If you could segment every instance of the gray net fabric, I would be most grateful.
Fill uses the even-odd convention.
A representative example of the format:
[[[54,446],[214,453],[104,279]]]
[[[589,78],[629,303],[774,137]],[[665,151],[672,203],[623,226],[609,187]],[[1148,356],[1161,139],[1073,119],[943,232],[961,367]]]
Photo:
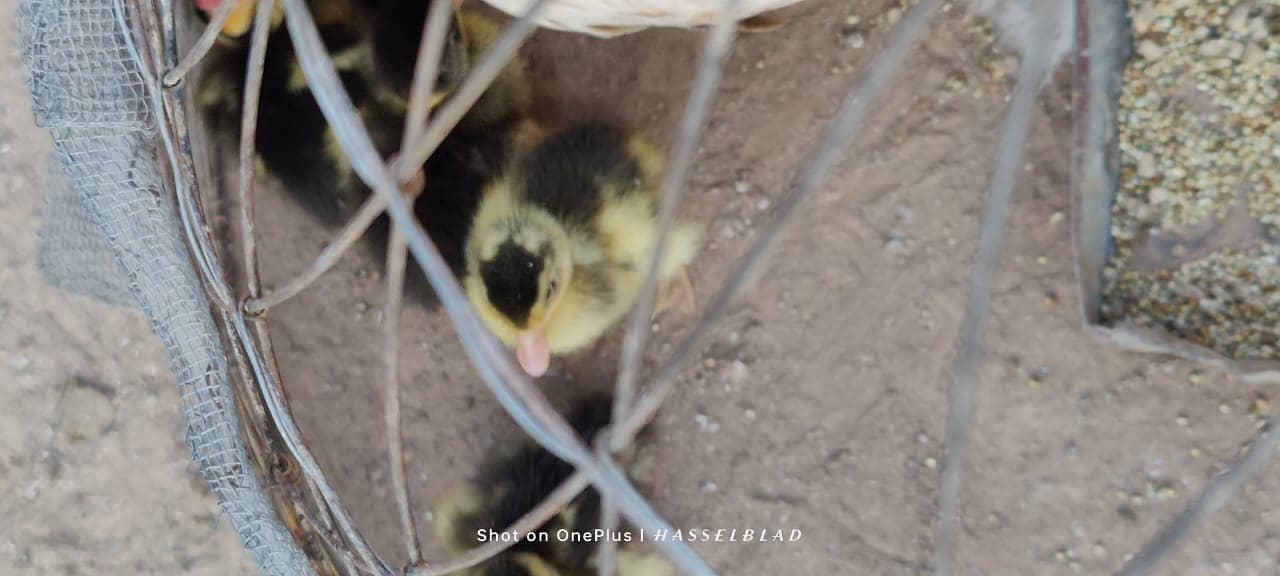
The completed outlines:
[[[66,263],[79,244],[84,249],[83,258],[93,258],[88,249],[100,250],[102,239],[108,245],[133,301],[149,316],[154,330],[164,344],[181,393],[181,406],[187,421],[185,440],[221,509],[264,574],[290,576],[313,574],[307,560],[268,504],[240,437],[236,410],[228,382],[226,361],[209,307],[186,252],[171,196],[165,192],[158,170],[156,121],[140,74],[119,26],[112,0],[23,0],[20,9],[21,48],[37,123],[49,129],[54,145],[53,159],[90,220],[98,225],[101,240],[94,240],[79,223],[79,233],[57,250],[47,249],[41,257]],[[103,276],[101,289],[113,281]]]
[[[46,282],[64,291],[92,298],[115,306],[132,306],[134,302],[119,266],[99,226],[86,209],[78,192],[72,187],[57,159],[50,159],[38,240],[38,265]]]

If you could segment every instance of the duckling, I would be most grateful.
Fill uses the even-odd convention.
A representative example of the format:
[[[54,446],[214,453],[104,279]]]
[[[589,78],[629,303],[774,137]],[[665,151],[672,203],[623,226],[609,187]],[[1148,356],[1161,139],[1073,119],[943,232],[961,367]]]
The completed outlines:
[[[573,467],[539,446],[530,443],[509,456],[487,462],[474,480],[453,490],[437,508],[436,532],[440,540],[456,554],[481,544],[479,535],[504,530],[547,497],[574,472]],[[578,496],[557,515],[536,531],[547,534],[546,541],[522,540],[503,553],[463,573],[467,576],[587,576],[596,574],[595,562],[598,543],[574,541],[561,537],[568,534],[589,534],[599,527],[600,499],[596,490],[588,489]],[[620,544],[617,560],[618,576],[673,576],[674,570],[660,555],[640,550],[638,539]],[[590,442],[610,421],[610,400],[606,397],[593,397],[578,402],[568,418],[570,424],[584,441]]]
[[[464,288],[477,313],[500,340],[516,349],[517,361],[530,376],[541,376],[548,368],[550,355],[574,352],[593,342],[627,312],[638,296],[657,237],[656,208],[663,164],[657,152],[642,138],[609,123],[586,123],[569,127],[548,136],[519,158],[513,168],[486,189],[467,239]],[[692,308],[692,289],[685,269],[695,254],[699,229],[685,222],[674,228],[658,273],[668,297],[663,300],[686,310]]]
[[[264,172],[322,223],[335,227],[343,224],[372,193],[356,175],[312,95],[296,59],[287,30],[278,27],[269,35],[256,137],[258,160]],[[386,157],[398,150],[407,109],[408,93],[428,3],[412,0],[314,1],[313,16],[344,84],[379,151]],[[424,165],[427,187],[413,208],[454,273],[460,277],[464,263],[463,250],[470,222],[486,182],[510,163],[524,126],[529,97],[521,61],[511,62],[473,108]],[[232,39],[211,52],[211,64],[199,84],[197,101],[214,133],[233,142],[238,140],[240,109],[248,52],[246,44]],[[442,65],[433,102],[440,103],[461,82],[473,61],[499,36],[497,26],[482,16],[458,12]],[[411,273],[408,290],[427,306],[436,304],[422,273]],[[369,236],[378,255],[384,253],[390,228],[386,216],[376,221]]]

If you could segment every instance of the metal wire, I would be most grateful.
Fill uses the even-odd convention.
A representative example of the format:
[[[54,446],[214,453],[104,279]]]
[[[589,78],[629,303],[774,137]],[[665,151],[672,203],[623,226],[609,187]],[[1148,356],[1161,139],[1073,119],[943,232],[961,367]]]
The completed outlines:
[[[819,148],[810,162],[792,184],[790,194],[779,206],[773,217],[758,234],[745,256],[738,262],[694,329],[678,346],[649,387],[649,391],[640,397],[628,418],[615,426],[614,446],[625,446],[652,419],[663,401],[672,391],[681,367],[726,314],[734,298],[754,277],[780,233],[800,205],[817,190],[834,164],[840,159],[845,148],[857,132],[871,105],[875,101],[905,57],[910,47],[923,32],[931,16],[941,4],[941,0],[922,0],[909,9],[890,35],[885,48],[872,62],[862,81],[851,87],[833,121],[829,124]]]
[[[148,95],[155,110],[164,112],[164,118],[158,124],[166,159],[174,176],[175,191],[184,230],[188,243],[197,248],[194,252],[196,263],[216,306],[224,310],[232,306],[232,291],[216,261],[211,240],[196,231],[206,230],[204,216],[190,194],[190,186],[194,179],[194,172],[184,156],[178,153],[175,141],[180,137],[174,133],[186,129],[180,114],[172,111],[182,109],[180,102],[160,85],[147,62],[165,62],[165,54],[170,51],[160,46],[161,38],[149,38],[149,59],[134,42],[131,30],[126,21],[123,0],[112,0],[119,24],[125,32],[124,37],[128,48],[137,62]],[[136,13],[145,18],[149,17],[150,12],[140,7]],[[172,38],[171,33],[172,26],[161,21],[161,25],[168,30],[166,38]],[[170,40],[171,51],[176,51],[176,40]],[[165,10],[164,0],[160,9]]]
[[[220,3],[214,11],[204,29],[193,45],[173,69],[164,75],[163,79],[165,87],[172,87],[178,84],[203,58],[211,48],[231,15],[238,2],[234,0],[227,0]]]
[[[406,477],[401,426],[399,371],[400,338],[399,334],[401,309],[407,254],[404,237],[397,227],[393,225],[387,253],[387,296],[383,320],[384,337],[383,342],[385,388],[384,393],[384,416],[387,432],[388,452],[392,486],[396,500],[410,568],[423,563],[416,523],[414,519]]]
[[[452,0],[433,0],[427,15],[427,20],[424,27],[425,32],[421,40],[410,91],[410,96],[405,125],[402,132],[401,150],[408,150],[416,144],[416,138],[425,127],[433,95],[435,91],[439,69],[451,20]]]
[[[167,159],[174,174],[175,192],[185,235],[201,274],[215,301],[230,317],[236,332],[246,351],[245,357],[250,362],[272,419],[278,426],[286,446],[321,494],[343,533],[362,560],[370,566],[387,566],[372,551],[357,530],[322,472],[301,440],[274,372],[268,368],[267,359],[270,355],[258,350],[254,336],[246,324],[244,315],[232,304],[230,287],[217,260],[210,233],[192,189],[195,179],[188,155],[179,153],[174,132],[185,129],[185,124],[181,121],[183,106],[173,90],[165,90],[150,73],[142,54],[126,32],[125,37],[143,72],[144,82],[157,110],[164,110],[166,122],[160,122],[159,130]],[[168,48],[162,53],[176,54],[176,40],[171,22],[162,21]],[[130,30],[125,21],[122,0],[115,0],[118,17],[123,30]],[[172,15],[172,7],[162,1],[162,13]],[[164,56],[157,54],[151,61],[164,62]],[[138,14],[147,15],[149,11],[139,10]]]
[[[535,0],[520,18],[508,25],[496,41],[484,52],[467,77],[436,115],[436,119],[423,129],[422,135],[414,139],[416,145],[401,152],[401,160],[396,175],[399,180],[403,181],[410,177],[427,159],[443,141],[450,131],[456,126],[516,53],[536,27],[534,20],[548,4],[550,0]],[[417,127],[407,125],[406,130]]]
[[[392,173],[382,163],[339,80],[303,0],[285,0],[286,23],[302,68],[320,107],[355,171],[374,191],[387,199],[389,213],[394,223],[404,228],[409,246],[454,324],[459,337],[481,376],[513,419],[538,442],[588,475],[601,493],[616,499],[624,514],[636,525],[647,530],[670,530],[669,525],[661,519],[634,489],[627,478],[605,462],[598,462],[546,400],[515,367],[475,317],[439,253],[398,193]],[[684,542],[665,541],[658,548],[687,573],[698,575],[714,573]],[[483,59],[475,75],[503,48],[505,38],[516,37],[517,41],[509,52],[514,53],[522,26],[530,26],[527,14],[508,28]],[[400,166],[412,165],[418,161],[412,158]],[[447,122],[446,105],[440,116]],[[429,136],[436,121],[427,130]],[[464,91],[470,80],[459,91]]]
[[[1001,251],[1011,207],[1016,171],[1021,164],[1035,100],[1054,64],[1048,52],[1042,49],[1024,53],[1013,96],[1003,125],[997,161],[989,187],[977,252],[973,266],[965,312],[956,346],[957,350],[952,373],[945,459],[940,483],[938,522],[934,546],[934,573],[940,576],[951,575],[959,529],[958,504],[968,452],[974,388],[977,368],[981,356],[983,331],[989,312],[993,285],[998,273]]]
[[[257,298],[261,292],[258,256],[256,247],[255,202],[254,186],[256,130],[268,37],[272,12],[276,4],[276,0],[259,0],[256,7],[246,74],[239,142],[239,174],[238,185],[242,252],[249,298]],[[230,0],[226,0],[218,7],[235,4]]]
[[[650,318],[654,310],[658,281],[658,273],[667,245],[667,240],[674,225],[677,209],[683,196],[684,186],[693,163],[700,137],[718,90],[723,71],[723,62],[733,41],[737,25],[734,10],[741,0],[724,0],[720,8],[721,14],[706,41],[697,73],[680,125],[677,142],[670,155],[662,183],[657,218],[657,236],[644,282],[641,287],[635,309],[632,313],[624,336],[613,408],[613,419],[619,421],[629,412],[634,398],[644,348],[648,339]]]
[[[246,356],[253,370],[273,422],[277,425],[286,447],[298,463],[302,471],[314,485],[332,514],[344,538],[348,540],[360,560],[370,567],[380,569],[381,574],[388,575],[394,574],[385,561],[376,554],[358,531],[320,467],[303,441],[279,382],[263,363],[262,358],[267,357],[256,348],[243,314],[232,314],[230,319],[246,350]]]
[[[384,403],[384,416],[387,428],[388,452],[393,492],[396,499],[409,564],[406,572],[423,565],[423,558],[406,477],[400,406],[399,365],[398,358],[401,347],[399,332],[401,307],[407,258],[407,249],[404,235],[398,226],[393,224],[387,254],[387,297],[384,314],[384,359],[386,384]],[[426,121],[449,22],[450,0],[435,0],[427,14],[410,93],[406,125],[402,134],[402,150],[413,142],[414,127]],[[421,192],[423,182],[419,179],[409,187],[414,191],[412,198]]]
[[[265,296],[247,299],[243,305],[244,312],[252,316],[260,315],[299,294],[335,265],[348,250],[354,245],[386,208],[386,202],[383,197],[375,195],[367,199],[354,216],[344,225],[335,238],[307,268],[290,278],[286,283]]]
[[[527,14],[507,28],[432,122],[426,120],[448,23],[448,0],[433,0],[417,63],[400,160],[387,167],[376,155],[333,71],[303,0],[285,0],[286,22],[314,92],[355,170],[376,192],[311,266],[267,297],[261,298],[253,220],[253,142],[267,32],[275,0],[263,0],[256,10],[240,142],[240,213],[249,298],[242,310],[237,308],[196,196],[180,90],[171,90],[206,54],[236,3],[223,1],[194,45],[160,82],[141,65],[148,97],[166,116],[159,130],[174,181],[184,231],[199,272],[239,343],[281,437],[357,557],[353,563],[380,576],[395,574],[362,538],[301,438],[281,388],[262,312],[300,292],[331,267],[385,209],[394,221],[388,260],[388,297],[385,318],[386,420],[393,484],[410,560],[409,574],[440,576],[476,565],[508,548],[512,542],[490,542],[433,567],[423,566],[405,478],[400,429],[398,388],[399,312],[407,250],[411,250],[435,288],[477,370],[505,408],[534,439],[577,467],[577,471],[547,498],[510,527],[524,534],[542,525],[593,482],[604,501],[603,527],[617,526],[619,510],[640,527],[651,530],[669,528],[630,485],[609,454],[626,447],[672,391],[680,368],[723,318],[737,293],[751,282],[786,223],[819,186],[861,124],[869,108],[941,2],[923,0],[909,10],[860,84],[850,91],[809,166],[793,182],[790,193],[731,274],[693,330],[669,358],[646,393],[636,399],[641,360],[657,288],[656,273],[693,158],[734,33],[733,0],[726,0],[720,19],[709,36],[664,179],[658,213],[659,233],[646,279],[628,323],[620,362],[613,426],[594,454],[579,440],[476,319],[434,246],[413,219],[397,182],[408,182],[533,31],[532,19],[548,1],[536,0]],[[959,525],[957,510],[967,456],[976,370],[1016,174],[1027,135],[1034,98],[1049,66],[1034,54],[1025,55],[1002,131],[1001,147],[992,179],[952,375],[947,450],[940,490],[934,569],[940,575],[951,574]],[[1236,464],[1213,480],[1186,510],[1127,564],[1122,575],[1145,575],[1262,467],[1280,442],[1275,415]],[[139,50],[127,32],[125,38],[138,63],[177,61],[173,21],[163,20],[163,43],[152,37],[149,53]],[[712,574],[711,570],[681,542],[659,547],[688,574]],[[612,574],[617,551],[607,538],[601,549],[600,574]],[[127,31],[122,0],[114,0],[120,25]],[[163,14],[173,14],[169,0],[159,0]]]
[[[674,226],[677,209],[683,196],[684,187],[696,153],[699,140],[718,90],[723,71],[723,63],[733,42],[737,26],[735,10],[740,0],[723,0],[717,20],[705,43],[697,73],[681,121],[677,143],[670,154],[660,191],[660,201],[657,214],[657,235],[646,274],[624,336],[612,409],[612,421],[621,423],[629,413],[634,400],[644,349],[650,332],[649,323],[654,310],[659,271],[666,251],[668,238]],[[618,542],[612,538],[604,538],[600,544],[597,566],[599,576],[613,576],[616,570]],[[611,498],[603,497],[601,511],[601,527],[608,535],[617,530],[619,523],[618,510]],[[601,448],[614,447],[611,433],[601,444]],[[608,456],[598,451],[598,458]]]
[[[544,500],[507,528],[506,533],[526,534],[535,530],[549,521],[591,483],[585,474],[578,472],[560,485]],[[517,543],[514,539],[494,539],[442,563],[433,566],[418,568],[409,572],[409,576],[441,576],[463,570],[479,564],[501,553]]]
[[[1184,540],[1227,501],[1251,478],[1263,469],[1273,456],[1280,441],[1280,430],[1276,425],[1280,420],[1280,414],[1273,414],[1246,452],[1234,465],[1215,477],[1196,499],[1154,539],[1146,544],[1121,571],[1121,576],[1141,576],[1149,573]]]

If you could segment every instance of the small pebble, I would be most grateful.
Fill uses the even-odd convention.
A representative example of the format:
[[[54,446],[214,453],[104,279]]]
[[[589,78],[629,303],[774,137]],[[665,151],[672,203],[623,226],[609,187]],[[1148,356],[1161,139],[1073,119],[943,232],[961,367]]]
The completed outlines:
[[[22,373],[27,371],[33,362],[26,356],[19,355],[11,357],[8,363],[11,369],[18,373]]]
[[[1140,56],[1148,60],[1153,61],[1160,60],[1163,55],[1163,50],[1154,41],[1147,39],[1139,43],[1137,50]]]
[[[908,252],[909,244],[906,239],[899,237],[892,237],[885,242],[883,246],[884,253],[889,256],[896,257],[905,255]]]

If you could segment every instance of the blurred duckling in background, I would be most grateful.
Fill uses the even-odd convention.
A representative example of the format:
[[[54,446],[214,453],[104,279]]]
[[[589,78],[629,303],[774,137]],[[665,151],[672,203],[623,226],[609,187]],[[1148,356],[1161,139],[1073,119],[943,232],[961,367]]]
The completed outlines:
[[[436,531],[440,540],[456,554],[481,544],[480,533],[501,532],[542,501],[574,473],[574,468],[538,445],[529,444],[510,455],[486,463],[477,478],[451,492],[436,510]],[[553,518],[536,530],[547,534],[546,541],[523,540],[499,555],[462,573],[467,576],[595,576],[598,541],[586,542],[559,538],[557,534],[590,534],[599,527],[600,499],[595,489],[587,489]],[[674,570],[661,556],[641,549],[637,537],[630,542],[620,542],[617,559],[617,575],[622,576],[674,576]],[[610,423],[610,403],[608,397],[597,397],[579,401],[568,417],[569,424],[588,443]],[[617,541],[622,537],[619,532],[612,537]]]
[[[345,223],[372,192],[360,181],[313,97],[292,48],[287,30],[280,26],[278,15],[268,41],[256,138],[257,152],[261,167],[318,219],[333,227]],[[379,152],[386,158],[398,151],[406,113],[410,85],[429,2],[418,0],[334,0],[309,2],[315,22],[345,86]],[[423,167],[428,187],[415,203],[415,213],[456,275],[461,276],[465,260],[463,252],[469,226],[486,183],[511,162],[524,129],[529,97],[521,60],[510,63]],[[237,142],[248,51],[246,36],[226,39],[210,53],[210,63],[200,81],[197,102],[215,133]],[[444,101],[465,76],[472,62],[495,40],[499,32],[495,24],[478,15],[458,13],[447,43],[432,104]],[[370,237],[380,255],[384,253],[390,227],[386,215],[375,223]],[[421,273],[411,272],[410,291],[426,302],[435,303]]]
[[[207,17],[225,1],[234,1],[236,4],[220,32],[223,36],[231,38],[240,37],[251,28],[256,0],[195,0],[196,7],[202,15]]]
[[[542,376],[549,366],[551,355],[576,351],[593,342],[628,311],[638,296],[657,238],[656,209],[663,165],[657,152],[643,139],[611,124],[592,123],[572,126],[548,136],[518,159],[509,172],[486,189],[467,238],[465,289],[478,314],[501,341],[515,347],[519,364],[530,376]],[[658,272],[663,289],[656,312],[671,308],[693,309],[693,292],[686,269],[696,251],[698,234],[695,226],[680,223],[669,237],[666,253]]]

